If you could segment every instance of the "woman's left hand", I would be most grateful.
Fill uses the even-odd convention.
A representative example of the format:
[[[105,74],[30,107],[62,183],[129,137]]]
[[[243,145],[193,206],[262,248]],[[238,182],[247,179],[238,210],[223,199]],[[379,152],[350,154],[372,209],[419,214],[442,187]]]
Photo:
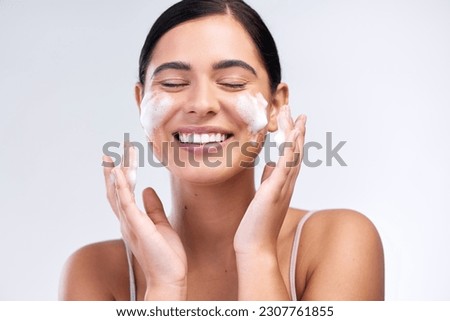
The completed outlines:
[[[267,164],[264,170],[261,184],[241,221],[234,238],[234,245],[238,275],[238,300],[291,300],[280,269],[277,254],[277,240],[288,209],[302,161],[305,130],[306,116],[300,116],[294,123],[290,115],[289,107],[283,106],[278,117],[278,129],[285,138],[286,144],[280,146],[280,156],[275,166]]]
[[[271,253],[276,255],[276,249],[277,239],[286,214],[288,209],[302,161],[305,135],[306,116],[302,115],[297,118],[295,123],[292,118],[288,106],[283,106],[278,117],[279,130],[282,136],[286,137],[286,144],[280,146],[280,154],[277,164],[266,164],[261,180],[261,184],[247,210],[239,226],[234,238],[234,248],[238,256],[252,255],[259,255],[263,253]]]

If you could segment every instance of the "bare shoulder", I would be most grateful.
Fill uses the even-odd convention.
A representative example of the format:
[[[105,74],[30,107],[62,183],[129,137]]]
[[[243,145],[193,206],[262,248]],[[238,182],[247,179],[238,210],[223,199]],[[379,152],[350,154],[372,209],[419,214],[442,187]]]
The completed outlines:
[[[303,300],[384,300],[384,259],[382,243],[378,232],[371,220],[361,213],[353,210],[345,209],[331,209],[319,211],[309,218],[303,228],[300,248],[298,254],[298,261],[302,263],[297,266],[297,287]]]
[[[320,233],[324,239],[323,241],[329,240],[326,243],[322,242],[322,245],[330,245],[336,241],[348,241],[355,237],[362,237],[361,241],[379,240],[379,235],[375,226],[367,216],[357,211],[349,209],[330,209],[318,211],[308,220],[308,228],[305,227],[305,234],[308,230],[311,232]]]
[[[62,300],[121,300],[128,285],[128,269],[124,244],[122,240],[111,240],[87,245],[74,252],[67,260],[63,269],[60,282],[59,299]]]

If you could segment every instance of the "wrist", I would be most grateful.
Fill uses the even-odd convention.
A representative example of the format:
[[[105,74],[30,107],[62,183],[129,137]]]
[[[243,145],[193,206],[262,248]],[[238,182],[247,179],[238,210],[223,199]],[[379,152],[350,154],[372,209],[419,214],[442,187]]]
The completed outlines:
[[[275,251],[259,251],[257,252],[236,252],[236,261],[238,270],[242,272],[247,272],[252,273],[256,270],[258,271],[278,270],[278,259],[277,255]]]
[[[182,282],[172,283],[150,282],[147,282],[147,289],[145,295],[145,300],[152,301],[182,301],[186,300],[187,294],[187,282],[186,281]]]
[[[258,255],[241,254],[237,255],[238,285],[238,300],[267,300],[271,301],[284,300],[289,300],[289,295],[283,280],[279,265],[277,255],[273,252],[264,252]]]
[[[277,247],[271,244],[266,245],[268,246],[254,246],[250,245],[235,247],[236,260],[254,260],[258,261],[260,260],[277,259]]]

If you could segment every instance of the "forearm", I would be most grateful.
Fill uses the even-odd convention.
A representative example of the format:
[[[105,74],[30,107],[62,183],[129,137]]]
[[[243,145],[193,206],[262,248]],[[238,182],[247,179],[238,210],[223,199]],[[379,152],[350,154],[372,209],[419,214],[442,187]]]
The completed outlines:
[[[263,254],[259,253],[254,255],[237,255],[238,283],[238,300],[244,300],[287,301],[291,299],[282,277],[277,258],[275,254]]]

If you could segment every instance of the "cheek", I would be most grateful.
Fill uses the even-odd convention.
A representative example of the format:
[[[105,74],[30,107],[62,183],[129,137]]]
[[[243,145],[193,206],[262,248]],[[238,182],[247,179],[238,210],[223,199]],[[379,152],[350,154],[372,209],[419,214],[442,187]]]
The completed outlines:
[[[236,110],[244,122],[248,124],[248,129],[253,135],[265,128],[268,123],[267,114],[267,108],[268,104],[261,93],[259,93],[254,96],[248,93],[245,93],[238,96],[236,103]]]
[[[174,102],[172,98],[168,95],[164,94],[153,94],[149,92],[144,95],[144,96],[140,106],[141,111],[140,120],[142,126],[149,140],[152,140],[153,138],[154,131],[166,117],[172,109]]]

